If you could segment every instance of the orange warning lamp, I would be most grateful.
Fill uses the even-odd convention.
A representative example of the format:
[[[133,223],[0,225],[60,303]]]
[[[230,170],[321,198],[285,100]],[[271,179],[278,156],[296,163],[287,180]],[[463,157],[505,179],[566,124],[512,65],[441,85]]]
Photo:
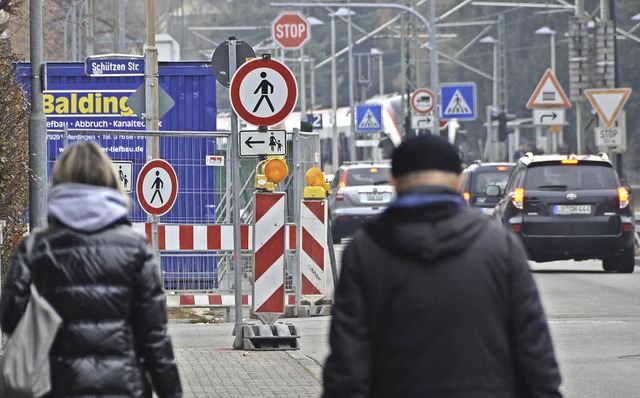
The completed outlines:
[[[288,173],[288,167],[285,161],[280,157],[270,157],[258,163],[256,169],[255,188],[271,192],[275,190],[276,185],[287,177]],[[261,168],[261,172],[257,171]]]
[[[320,168],[314,166],[307,170],[305,176],[308,186],[304,188],[303,195],[304,199],[325,199],[329,190],[329,185],[326,181],[325,175]]]

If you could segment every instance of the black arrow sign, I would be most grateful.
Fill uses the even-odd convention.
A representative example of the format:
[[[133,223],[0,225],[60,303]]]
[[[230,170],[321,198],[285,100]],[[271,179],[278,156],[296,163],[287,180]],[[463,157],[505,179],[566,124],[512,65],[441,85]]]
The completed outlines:
[[[263,144],[266,142],[264,141],[251,141],[252,138],[254,138],[250,136],[245,142],[245,143],[249,148],[253,148],[252,144]]]
[[[555,120],[557,116],[558,115],[554,112],[550,113],[552,114],[544,114],[540,117],[540,121],[541,123],[545,121],[543,120],[546,118],[551,118],[551,120]]]

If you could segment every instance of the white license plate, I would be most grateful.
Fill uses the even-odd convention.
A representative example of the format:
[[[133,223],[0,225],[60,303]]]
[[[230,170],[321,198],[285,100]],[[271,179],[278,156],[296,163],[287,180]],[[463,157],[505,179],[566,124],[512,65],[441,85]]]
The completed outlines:
[[[383,194],[381,193],[366,193],[367,201],[382,201],[383,199]]]
[[[555,205],[552,209],[554,215],[591,215],[591,205]]]

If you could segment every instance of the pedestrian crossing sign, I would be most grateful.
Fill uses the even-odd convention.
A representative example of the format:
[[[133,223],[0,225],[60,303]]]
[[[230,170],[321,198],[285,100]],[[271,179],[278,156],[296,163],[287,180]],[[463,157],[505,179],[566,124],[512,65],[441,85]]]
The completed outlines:
[[[383,130],[382,125],[382,105],[358,105],[356,108],[356,132],[378,132]]]
[[[441,107],[441,118],[445,119],[472,120],[476,120],[476,85],[472,82],[467,83],[451,83],[443,84],[440,89]]]

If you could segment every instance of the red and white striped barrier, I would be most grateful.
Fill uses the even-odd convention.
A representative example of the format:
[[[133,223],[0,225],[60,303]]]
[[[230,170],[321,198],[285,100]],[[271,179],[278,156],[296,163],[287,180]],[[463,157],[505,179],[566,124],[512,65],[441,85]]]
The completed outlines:
[[[284,288],[285,216],[286,194],[281,192],[255,192],[254,201],[255,205],[254,244],[254,256],[253,309],[255,314],[284,314],[285,299]]]
[[[159,251],[230,251],[234,250],[233,224],[227,224],[191,225],[179,224],[159,224],[158,229]],[[241,225],[241,250],[253,250],[253,225]],[[287,224],[285,239],[287,243],[287,249],[291,250],[295,250],[296,246],[296,228],[295,224]],[[150,243],[151,241],[152,229],[151,223],[133,223],[133,227],[142,234],[146,235]]]
[[[187,293],[183,294],[166,294],[166,304],[168,308],[187,307],[231,307],[235,306],[235,295],[231,293],[229,294],[198,294]],[[242,294],[242,306],[250,306],[252,302],[252,296],[247,294]],[[295,305],[295,294],[286,294],[286,304],[290,306]]]
[[[325,288],[325,276],[324,265],[326,256],[327,244],[327,211],[326,200],[303,200],[301,208],[301,239],[300,266],[302,274],[302,284],[301,295],[323,295]]]
[[[214,307],[218,306],[225,307],[231,307],[235,305],[235,298],[234,294],[180,294],[176,295],[166,295],[166,304],[168,308],[183,307]],[[251,295],[242,295],[242,305],[251,305]]]

